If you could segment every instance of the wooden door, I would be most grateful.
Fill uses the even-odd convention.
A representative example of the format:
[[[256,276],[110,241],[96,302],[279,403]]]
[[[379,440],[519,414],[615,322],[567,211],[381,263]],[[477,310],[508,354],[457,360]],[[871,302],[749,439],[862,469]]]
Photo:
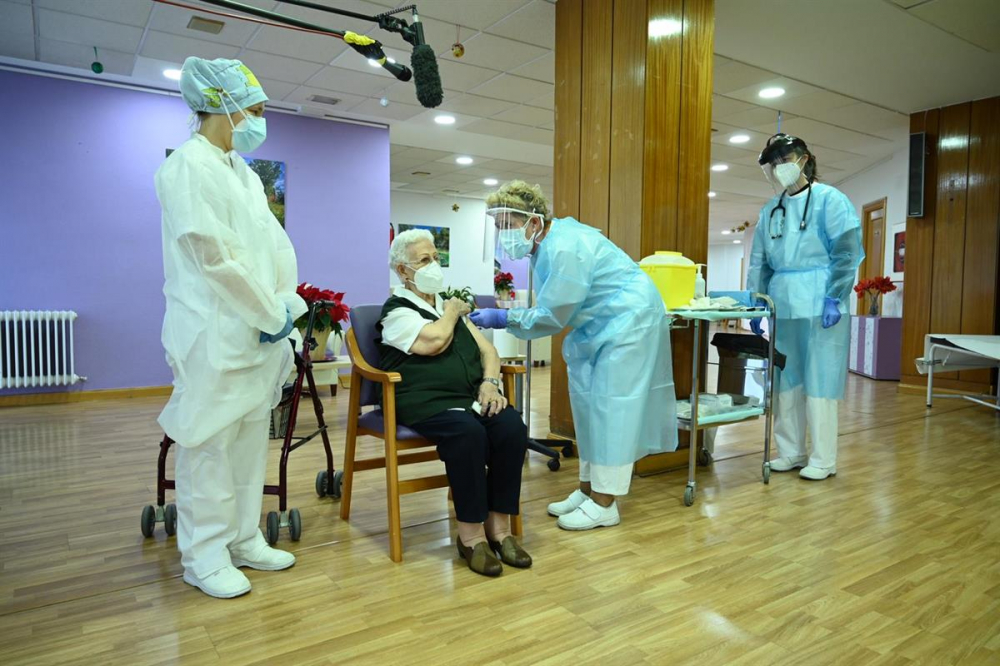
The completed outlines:
[[[885,239],[885,225],[886,199],[884,198],[878,201],[867,204],[863,208],[862,228],[864,248],[866,257],[860,268],[859,280],[885,275],[884,263]],[[864,302],[863,297],[858,296],[858,314],[863,314],[867,312],[868,303]]]

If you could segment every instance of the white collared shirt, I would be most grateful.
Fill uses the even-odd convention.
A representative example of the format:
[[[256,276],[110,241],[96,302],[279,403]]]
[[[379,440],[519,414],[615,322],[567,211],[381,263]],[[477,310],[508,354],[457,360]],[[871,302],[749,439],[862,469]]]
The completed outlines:
[[[382,342],[407,354],[412,354],[411,349],[424,326],[433,323],[422,316],[419,312],[403,307],[399,307],[389,313],[382,322]],[[408,289],[402,286],[397,286],[393,291],[394,296],[405,298],[427,312],[432,313],[439,317],[444,316],[443,301],[439,295],[436,296],[436,307],[432,307],[424,300]]]

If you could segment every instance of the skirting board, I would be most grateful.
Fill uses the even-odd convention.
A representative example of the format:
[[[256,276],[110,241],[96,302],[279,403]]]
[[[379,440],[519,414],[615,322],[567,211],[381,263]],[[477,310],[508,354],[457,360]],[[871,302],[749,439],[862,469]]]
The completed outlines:
[[[22,394],[0,396],[0,407],[30,406],[37,405],[72,403],[78,402],[101,400],[113,400],[146,397],[169,396],[172,390],[172,385],[147,387],[83,391]]]

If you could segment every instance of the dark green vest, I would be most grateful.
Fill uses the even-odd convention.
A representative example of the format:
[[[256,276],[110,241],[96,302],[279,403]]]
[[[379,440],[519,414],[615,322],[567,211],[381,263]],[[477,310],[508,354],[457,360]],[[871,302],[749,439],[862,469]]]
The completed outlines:
[[[407,308],[417,312],[432,323],[440,318],[403,297],[393,296],[384,305],[376,329],[381,371],[401,373],[402,381],[395,386],[397,421],[405,425],[414,424],[447,410],[459,408],[469,410],[477,397],[483,374],[480,351],[475,339],[463,320],[458,322],[452,342],[448,348],[436,357],[405,353],[382,342],[383,327],[381,322],[396,308]]]

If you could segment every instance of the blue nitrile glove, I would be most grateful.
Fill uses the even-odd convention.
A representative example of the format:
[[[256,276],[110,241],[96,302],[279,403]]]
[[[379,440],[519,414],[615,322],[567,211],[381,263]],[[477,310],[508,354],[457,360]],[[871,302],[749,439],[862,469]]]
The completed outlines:
[[[824,302],[824,307],[822,317],[822,324],[823,328],[829,328],[835,326],[840,320],[842,316],[839,309],[839,301],[829,297],[825,297]]]
[[[764,333],[761,326],[762,318],[750,318],[750,327],[755,335],[763,337]]]
[[[479,328],[490,329],[506,329],[508,320],[508,310],[504,309],[490,308],[476,310],[469,315],[470,321]]]
[[[288,309],[286,306],[286,321],[284,326],[281,331],[273,335],[261,331],[259,339],[260,343],[275,343],[287,338],[294,326],[294,322]]]

